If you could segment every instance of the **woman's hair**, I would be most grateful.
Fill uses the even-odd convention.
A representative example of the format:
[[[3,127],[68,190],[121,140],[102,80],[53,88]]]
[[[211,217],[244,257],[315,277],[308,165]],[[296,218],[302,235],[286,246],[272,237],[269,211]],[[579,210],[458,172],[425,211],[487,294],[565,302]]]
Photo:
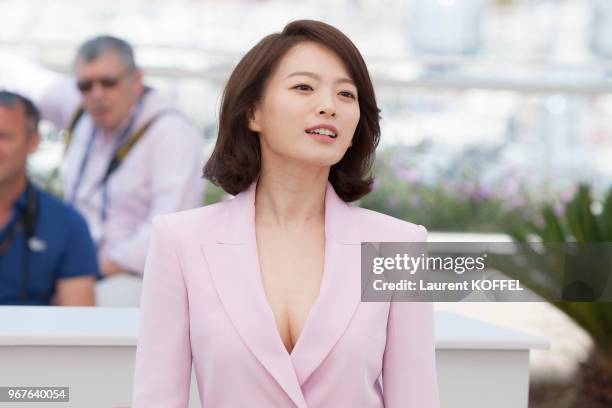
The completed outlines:
[[[298,20],[288,24],[282,32],[268,35],[252,48],[240,61],[232,73],[225,87],[222,99],[217,142],[212,153],[203,170],[203,176],[230,194],[235,195],[247,189],[258,176],[261,168],[260,138],[248,128],[249,117],[262,96],[268,80],[287,51],[297,44],[306,41],[313,41],[329,48],[339,56],[357,87],[360,118],[350,147],[341,160],[330,168],[329,180],[339,197],[346,202],[357,200],[371,191],[374,179],[370,173],[374,159],[374,154],[380,138],[379,112],[373,88],[365,62],[355,45],[339,30],[325,23],[309,20]]]

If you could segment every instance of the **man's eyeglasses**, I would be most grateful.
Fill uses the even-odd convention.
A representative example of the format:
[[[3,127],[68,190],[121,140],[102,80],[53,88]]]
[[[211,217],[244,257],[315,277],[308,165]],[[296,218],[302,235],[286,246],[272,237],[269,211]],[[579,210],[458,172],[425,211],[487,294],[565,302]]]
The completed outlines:
[[[81,93],[87,93],[91,91],[96,83],[99,83],[104,89],[108,89],[116,87],[118,85],[122,78],[128,75],[132,72],[128,70],[122,74],[114,77],[104,77],[95,79],[91,79],[81,80],[77,81],[77,87]]]

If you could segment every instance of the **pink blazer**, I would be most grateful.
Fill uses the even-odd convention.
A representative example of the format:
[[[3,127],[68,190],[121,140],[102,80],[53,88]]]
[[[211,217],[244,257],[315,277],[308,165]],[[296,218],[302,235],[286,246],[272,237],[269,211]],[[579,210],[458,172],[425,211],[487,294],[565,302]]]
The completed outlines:
[[[341,200],[328,181],[325,199],[325,267],[319,295],[312,308],[296,345],[290,354],[286,351],[279,334],[261,282],[254,225],[256,181],[248,189],[229,200],[200,208],[157,217],[145,267],[132,408],[162,408],[187,407],[192,364],[195,368],[200,397],[204,408],[280,407],[319,408],[439,408],[433,333],[433,304],[425,302],[361,302],[360,245],[361,241],[426,241],[426,228],[376,212],[349,205]]]

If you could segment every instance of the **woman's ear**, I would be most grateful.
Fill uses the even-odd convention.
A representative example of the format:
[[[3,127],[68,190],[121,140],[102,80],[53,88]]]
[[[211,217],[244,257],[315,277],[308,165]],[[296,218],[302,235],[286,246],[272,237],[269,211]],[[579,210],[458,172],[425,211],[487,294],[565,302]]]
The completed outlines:
[[[249,109],[247,113],[248,119],[248,128],[253,132],[260,133],[261,131],[261,126],[259,122],[259,112],[258,107],[254,106]]]

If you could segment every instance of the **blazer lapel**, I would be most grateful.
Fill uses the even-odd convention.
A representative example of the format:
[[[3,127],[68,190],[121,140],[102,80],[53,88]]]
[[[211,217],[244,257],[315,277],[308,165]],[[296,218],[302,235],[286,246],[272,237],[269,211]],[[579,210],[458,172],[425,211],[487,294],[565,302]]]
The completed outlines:
[[[351,206],[338,197],[332,186],[328,181],[326,190],[325,209],[325,254],[324,273],[319,293],[291,355],[300,384],[303,385],[324,360],[346,330],[354,314],[361,299],[361,244]]]
[[[272,311],[269,306],[263,290],[257,252],[254,222],[254,204],[255,182],[249,189],[230,200],[217,239],[213,242],[202,242],[202,247],[213,281],[225,310],[237,331],[249,349],[298,407],[303,408],[307,406],[289,356],[279,335]]]
[[[327,183],[325,199],[325,251],[324,272],[319,295],[313,306],[291,355],[287,353],[278,332],[273,313],[265,296],[258,259],[255,229],[255,196],[257,180],[248,189],[229,200],[215,239],[201,244],[213,281],[225,310],[237,331],[251,351],[298,407],[307,407],[301,387],[326,357],[346,329],[360,301],[360,242],[357,236],[357,227],[352,219],[352,208],[338,197],[331,184]]]

